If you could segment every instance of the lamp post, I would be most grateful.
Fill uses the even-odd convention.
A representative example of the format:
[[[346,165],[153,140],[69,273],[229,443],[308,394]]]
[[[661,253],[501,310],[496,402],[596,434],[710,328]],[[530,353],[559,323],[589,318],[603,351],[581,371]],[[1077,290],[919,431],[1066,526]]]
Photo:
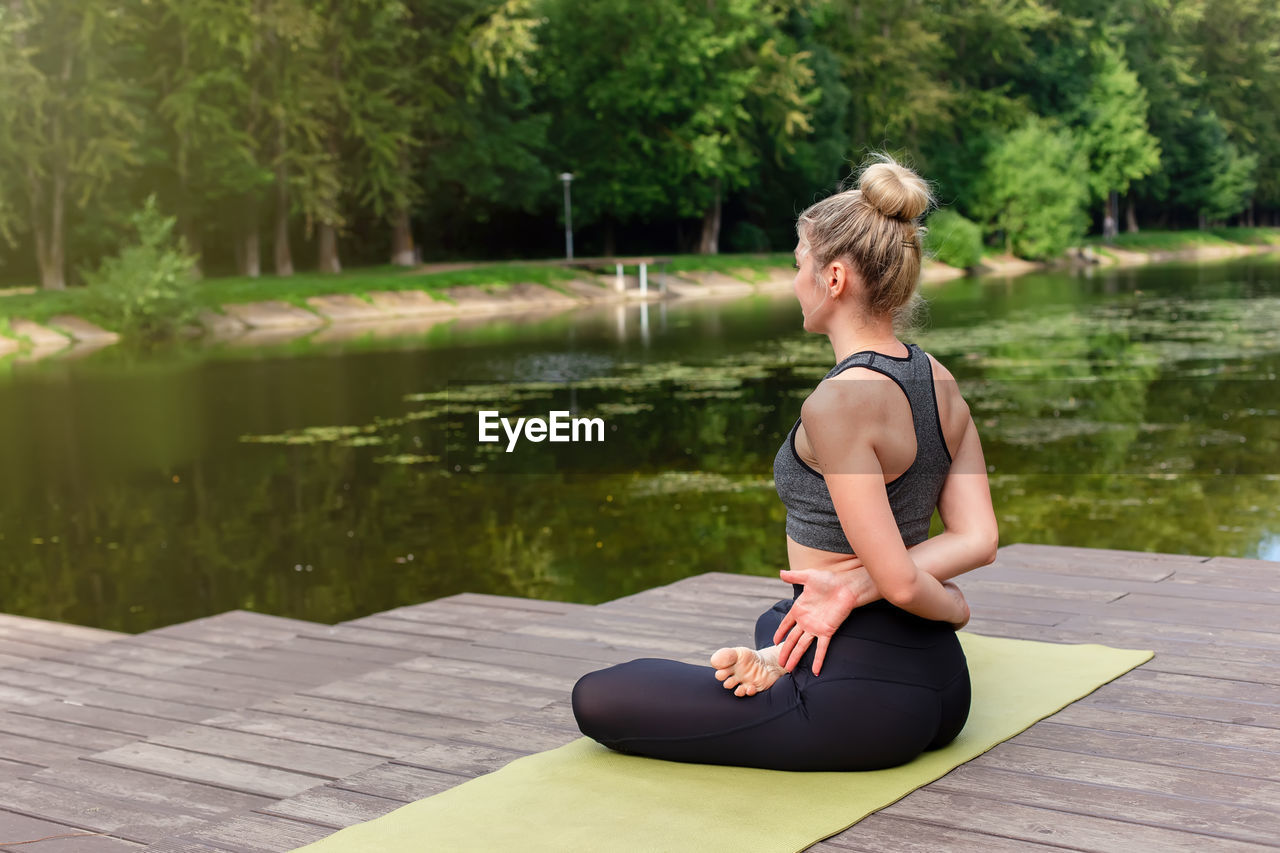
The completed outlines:
[[[573,241],[572,236],[571,213],[570,185],[573,178],[572,173],[566,172],[559,175],[559,179],[563,182],[564,188],[565,223],[565,233],[566,259],[573,260]]]

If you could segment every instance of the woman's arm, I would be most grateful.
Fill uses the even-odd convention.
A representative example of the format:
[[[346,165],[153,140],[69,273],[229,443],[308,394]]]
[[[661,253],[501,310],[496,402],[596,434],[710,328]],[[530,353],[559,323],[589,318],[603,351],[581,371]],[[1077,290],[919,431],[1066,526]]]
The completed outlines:
[[[960,400],[967,423],[939,498],[938,507],[945,531],[905,550],[918,570],[945,584],[955,598],[968,609],[958,588],[948,580],[994,560],[998,544],[998,529],[992,505],[984,458],[977,431],[966,405]],[[787,570],[780,574],[784,581],[804,584],[805,589],[772,639],[781,645],[781,663],[790,671],[815,638],[819,641],[813,670],[817,675],[829,638],[853,609],[884,597],[860,555],[853,555],[846,566],[834,571]],[[947,619],[958,628],[967,623],[967,614],[964,620]]]
[[[999,543],[999,533],[987,476],[985,460],[976,426],[965,404],[966,425],[939,498],[938,509],[945,531],[906,549],[916,566],[939,581],[945,581],[994,561]],[[853,566],[844,579],[853,586],[859,606],[882,597],[872,582],[866,569]]]
[[[966,607],[932,575],[919,568],[905,546],[884,487],[884,472],[875,450],[875,441],[882,432],[889,406],[897,403],[889,395],[898,395],[898,389],[885,381],[822,382],[804,403],[801,412],[809,442],[817,458],[842,527],[854,552],[858,555],[882,596],[898,607],[927,619],[959,623],[967,619]]]

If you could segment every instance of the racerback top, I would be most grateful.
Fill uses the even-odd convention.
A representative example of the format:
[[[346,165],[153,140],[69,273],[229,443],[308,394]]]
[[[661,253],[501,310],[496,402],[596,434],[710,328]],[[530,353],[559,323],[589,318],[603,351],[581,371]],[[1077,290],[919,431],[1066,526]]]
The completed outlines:
[[[927,539],[932,516],[952,460],[943,437],[930,359],[915,343],[907,343],[907,356],[898,357],[867,350],[853,353],[838,362],[824,378],[830,378],[853,366],[869,368],[892,378],[906,394],[911,409],[917,446],[916,456],[907,470],[885,486],[890,504],[905,545],[909,547]],[[795,436],[801,421],[799,417],[774,458],[775,489],[787,510],[785,531],[797,543],[827,551],[850,554],[854,552],[842,528],[823,475],[804,462],[796,451]]]

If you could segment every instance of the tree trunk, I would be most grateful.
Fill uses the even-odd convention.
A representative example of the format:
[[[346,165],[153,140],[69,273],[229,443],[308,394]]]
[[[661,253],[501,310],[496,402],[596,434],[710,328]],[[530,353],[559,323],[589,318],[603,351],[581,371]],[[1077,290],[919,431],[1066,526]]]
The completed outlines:
[[[52,214],[46,218],[45,205],[45,189],[34,168],[29,166],[27,172],[30,213],[42,290],[65,290],[63,237],[61,232],[62,202],[56,190],[59,182],[55,181],[55,189]]]
[[[704,215],[698,254],[718,254],[718,243],[721,221],[721,199],[720,182],[717,178],[713,183],[714,197],[713,203]]]
[[[415,265],[415,254],[408,210],[400,207],[393,216],[393,239],[391,263],[398,266],[410,267]]]
[[[1205,213],[1202,210],[1198,212],[1198,226],[1199,230],[1205,230],[1207,227],[1207,221]]]
[[[1116,193],[1113,191],[1108,193],[1104,208],[1103,225],[1103,236],[1104,242],[1108,245],[1113,244],[1114,239],[1118,232],[1117,219],[1115,211],[1117,210],[1116,199]]]
[[[341,273],[341,266],[337,246],[337,239],[336,230],[330,223],[320,223],[318,231],[318,271],[322,273]]]
[[[275,216],[274,264],[276,276],[286,277],[294,274],[289,241],[289,201],[286,169],[283,161],[286,141],[283,121],[278,121],[277,126],[277,155],[280,159],[277,164],[276,183],[277,194]]]
[[[180,218],[180,232],[187,252],[194,256],[193,271],[195,276],[198,280],[203,277],[202,268],[202,243],[200,230],[194,218],[189,214],[183,214]]]
[[[1126,207],[1126,229],[1128,233],[1139,233],[1139,228],[1136,213],[1136,203],[1133,194],[1131,193],[1127,196]]]
[[[253,202],[248,202],[248,214],[245,218],[236,246],[236,257],[237,267],[240,275],[253,278],[259,277],[261,273],[260,250],[260,242],[258,228],[257,208]]]
[[[1246,212],[1246,227],[1255,227],[1255,207],[1254,200],[1251,196]]]

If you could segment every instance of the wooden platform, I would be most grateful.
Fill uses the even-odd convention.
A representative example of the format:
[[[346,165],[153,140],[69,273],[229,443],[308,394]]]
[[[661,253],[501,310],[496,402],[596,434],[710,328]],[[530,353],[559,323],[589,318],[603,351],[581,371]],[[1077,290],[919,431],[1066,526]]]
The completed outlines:
[[[778,580],[710,573],[597,606],[465,594],[329,626],[237,611],[132,636],[0,616],[0,844],[68,834],[20,848],[35,853],[70,851],[287,851],[500,767],[515,757],[565,744],[578,736],[567,701],[576,677],[608,663],[654,654],[700,663],[719,645],[748,643],[755,615],[790,591]],[[1262,561],[1011,544],[994,563],[959,579],[975,615],[966,630],[987,635],[1156,649],[1156,658],[811,850],[842,851],[1220,851],[1275,849],[1280,825],[1280,565]]]

